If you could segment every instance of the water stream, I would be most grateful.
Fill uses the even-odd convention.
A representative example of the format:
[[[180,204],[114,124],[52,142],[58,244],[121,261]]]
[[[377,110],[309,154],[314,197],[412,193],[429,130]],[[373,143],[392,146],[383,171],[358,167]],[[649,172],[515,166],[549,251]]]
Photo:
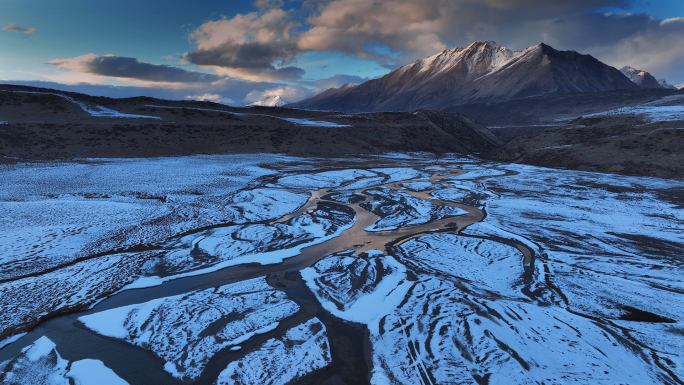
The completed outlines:
[[[142,348],[114,339],[101,336],[87,329],[76,319],[81,316],[119,307],[264,276],[271,286],[286,293],[288,297],[299,305],[300,309],[296,314],[282,321],[275,330],[254,337],[241,345],[242,349],[234,352],[226,348],[214,355],[196,384],[212,384],[228,363],[242,357],[268,339],[280,337],[289,329],[315,316],[321,320],[326,327],[333,360],[332,365],[296,380],[296,384],[312,384],[330,380],[334,383],[367,383],[369,374],[369,348],[368,332],[365,326],[342,321],[325,311],[303,282],[298,271],[313,265],[329,254],[352,249],[357,253],[376,249],[391,255],[391,248],[425,234],[437,232],[459,232],[474,223],[482,221],[486,215],[484,210],[474,206],[435,199],[431,195],[434,190],[414,191],[404,188],[402,184],[422,181],[426,179],[411,179],[350,190],[357,198],[355,203],[332,202],[330,196],[345,191],[345,186],[308,191],[312,196],[298,210],[269,223],[284,223],[293,218],[310,213],[320,202],[325,201],[330,205],[343,205],[355,210],[355,223],[333,239],[302,249],[299,254],[278,264],[267,265],[249,264],[229,267],[210,273],[169,280],[158,286],[123,291],[110,296],[91,309],[55,317],[41,323],[25,336],[0,350],[0,362],[14,358],[22,348],[44,334],[57,344],[59,353],[66,359],[72,361],[88,358],[100,360],[131,385],[159,383],[178,384],[183,383],[163,370],[163,361]],[[422,224],[383,231],[367,231],[380,217],[361,206],[375,198],[366,191],[378,187],[405,193],[438,206],[458,208],[465,211],[464,215],[449,216]],[[456,187],[446,179],[463,174],[461,169],[451,168],[433,173],[428,181],[443,188]],[[533,261],[534,253],[522,244],[502,239],[496,240],[516,246],[524,255],[524,262],[528,267]],[[346,185],[364,180],[358,179]]]

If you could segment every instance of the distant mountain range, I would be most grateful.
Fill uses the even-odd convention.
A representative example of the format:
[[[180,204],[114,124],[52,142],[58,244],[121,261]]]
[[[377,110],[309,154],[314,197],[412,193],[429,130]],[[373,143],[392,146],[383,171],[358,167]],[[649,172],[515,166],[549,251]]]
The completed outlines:
[[[289,102],[279,96],[267,96],[255,102],[247,105],[248,106],[255,106],[276,107],[281,107],[289,103]]]
[[[664,79],[657,79],[648,72],[634,68],[629,66],[625,66],[619,70],[627,77],[636,84],[643,88],[657,88],[676,89],[676,87],[670,84]]]
[[[662,87],[656,78],[649,73],[645,71],[633,68],[634,67],[626,66],[619,70],[628,78],[633,82],[638,85],[642,88],[660,88]]]
[[[641,85],[636,83],[614,67],[609,66],[590,56],[571,51],[559,51],[542,43],[521,51],[513,51],[491,41],[473,43],[467,47],[448,50],[399,68],[382,77],[359,84],[348,84],[339,88],[330,89],[310,98],[287,105],[294,108],[356,112],[379,111],[412,111],[420,109],[444,109],[458,105],[474,103],[494,103],[552,93],[588,92],[638,89],[646,84],[659,88],[664,87],[649,74],[643,78]]]
[[[663,88],[668,89],[676,90],[679,89],[675,86],[669,83],[664,79],[658,79],[658,82]]]

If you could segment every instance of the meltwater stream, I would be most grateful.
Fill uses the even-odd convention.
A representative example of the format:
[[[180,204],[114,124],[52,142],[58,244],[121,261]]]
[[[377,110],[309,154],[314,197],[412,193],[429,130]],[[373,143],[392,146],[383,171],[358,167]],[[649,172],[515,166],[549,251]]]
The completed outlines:
[[[322,320],[328,330],[333,360],[332,366],[324,371],[318,371],[298,380],[299,383],[316,383],[328,378],[336,378],[344,381],[363,382],[368,380],[368,358],[363,355],[369,349],[365,326],[342,321],[326,312],[298,276],[298,271],[311,266],[327,255],[346,250],[353,250],[357,253],[373,250],[387,251],[386,245],[395,246],[424,234],[446,231],[455,232],[482,220],[486,214],[476,207],[431,198],[430,191],[417,192],[404,189],[402,183],[413,183],[419,181],[411,179],[378,185],[371,184],[351,191],[356,196],[355,203],[334,202],[330,197],[345,192],[345,187],[310,190],[311,197],[300,209],[272,222],[283,223],[300,215],[306,215],[322,201],[332,202],[327,206],[344,205],[355,211],[354,225],[333,239],[302,249],[300,254],[273,265],[250,264],[234,266],[205,274],[169,280],[158,286],[122,291],[103,300],[92,309],[55,317],[43,322],[19,340],[0,350],[0,362],[12,359],[28,343],[43,335],[55,342],[62,357],[70,361],[89,358],[100,360],[130,384],[169,383],[182,383],[164,370],[159,359],[144,349],[118,340],[93,333],[78,321],[79,317],[101,311],[223,285],[266,275],[270,284],[283,291],[300,306],[300,312],[281,322],[277,329],[254,337],[242,345],[242,349],[236,352],[225,349],[214,356],[196,383],[212,383],[228,363],[242,356],[267,339],[280,336],[289,328],[313,316]],[[448,216],[422,224],[383,231],[367,231],[380,217],[361,207],[375,198],[365,192],[376,187],[407,193],[419,199],[428,200],[433,204],[461,209],[464,215]],[[430,179],[430,183],[450,184],[441,180],[462,174],[457,168],[446,172],[434,172]],[[346,184],[361,183],[368,178],[362,178]]]

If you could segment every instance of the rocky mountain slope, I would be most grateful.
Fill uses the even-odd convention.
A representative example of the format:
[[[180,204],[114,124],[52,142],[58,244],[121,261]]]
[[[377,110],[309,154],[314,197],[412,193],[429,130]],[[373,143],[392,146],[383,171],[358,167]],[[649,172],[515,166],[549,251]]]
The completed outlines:
[[[411,151],[477,153],[489,151],[502,144],[486,127],[460,114],[447,112],[421,111],[417,113],[392,112],[365,114],[344,114],[260,106],[237,108],[210,102],[160,100],[146,97],[115,99],[29,87],[0,85],[0,162],[12,162],[18,159],[54,159],[102,157],[147,157],[202,154],[254,153],[260,152],[326,156]]]
[[[624,107],[605,112],[585,115],[527,135],[518,136],[504,146],[490,152],[487,157],[496,160],[550,167],[616,173],[634,175],[684,179],[684,106],[684,95],[681,91],[654,101],[631,107]]]
[[[665,79],[658,79],[658,82],[661,86],[662,87],[666,89],[676,90],[679,89],[675,86],[671,84]]]
[[[543,43],[521,51],[512,51],[491,41],[473,43],[469,47],[447,50],[427,58],[402,67],[382,77],[355,86],[329,90],[322,94],[288,105],[295,108],[322,110],[340,110],[352,112],[375,111],[411,111],[419,109],[441,109],[467,103],[486,103],[499,102],[551,93],[590,92],[639,88],[616,69],[601,62],[589,55],[583,55],[573,51],[558,51]]]
[[[626,66],[620,69],[620,71],[633,82],[638,85],[642,88],[663,88],[660,82],[648,72],[634,68],[629,66]]]

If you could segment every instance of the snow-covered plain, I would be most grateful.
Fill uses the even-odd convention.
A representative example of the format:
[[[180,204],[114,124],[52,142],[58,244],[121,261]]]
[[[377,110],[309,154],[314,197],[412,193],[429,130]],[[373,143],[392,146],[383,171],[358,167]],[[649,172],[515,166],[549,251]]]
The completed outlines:
[[[261,334],[275,329],[280,321],[298,311],[299,306],[286,298],[284,293],[271,288],[262,277],[248,280],[215,288],[172,297],[161,298],[144,303],[113,309],[81,317],[79,320],[92,330],[100,334],[126,341],[150,350],[165,361],[164,369],[179,379],[193,380],[198,377],[211,357],[223,348],[236,346],[257,334]]]
[[[0,212],[0,301],[0,341],[53,313],[92,304],[97,300],[120,289],[146,273],[157,250],[178,235],[229,222],[244,223],[276,219],[299,208],[309,197],[309,193],[269,188],[249,189],[260,178],[277,173],[272,166],[297,159],[268,155],[234,155],[144,159],[93,160],[65,163],[16,164],[0,166]],[[150,252],[125,252],[130,248],[151,248]]]
[[[25,164],[0,167],[0,179],[8,182],[0,194],[0,204],[9,215],[0,221],[0,273],[0,335],[11,347],[24,342],[15,338],[51,314],[90,306],[111,293],[135,287],[155,294],[175,285],[171,281],[153,290],[148,287],[181,277],[181,287],[201,286],[183,294],[157,294],[145,303],[131,303],[78,318],[89,330],[145,349],[163,361],[164,369],[181,381],[193,381],[204,376],[206,365],[220,361],[212,370],[215,383],[286,383],[307,374],[339,370],[332,358],[344,354],[330,317],[365,325],[370,344],[366,346],[372,384],[511,383],[676,384],[684,377],[684,328],[684,262],[684,182],[443,159],[397,156],[374,160],[368,164],[328,160],[322,170],[320,162],[277,156],[255,155],[114,161],[94,160],[61,164]],[[347,235],[355,241],[310,258],[297,284],[307,286],[319,303],[287,295],[303,290],[282,286],[278,264],[306,247]],[[53,344],[40,350],[51,358],[27,372],[85,384],[88,380],[84,373],[108,371],[98,360],[60,361]],[[250,269],[268,264],[268,285],[265,277],[209,287],[203,274],[248,263]],[[444,222],[465,212],[448,201],[486,210],[481,215],[463,215],[460,220],[481,220],[457,231]],[[0,382],[20,373],[16,362],[27,359],[26,351],[14,361],[0,355]],[[365,244],[364,235],[393,242],[381,250],[353,251]],[[231,363],[219,359],[225,356],[236,357]],[[454,166],[466,172],[456,177]]]
[[[372,251],[358,255],[348,252],[337,253],[327,257],[312,267],[302,270],[301,274],[310,289],[314,292],[324,308],[331,313],[343,319],[368,325],[370,329],[375,331],[379,318],[392,311],[402,300],[410,285],[407,279],[405,267],[397,262],[394,258],[385,256],[379,251]]]
[[[148,269],[154,253],[144,252],[142,253],[126,253],[104,256],[91,259],[40,275],[14,280],[0,284],[0,338],[8,337],[52,314],[90,305],[130,283]]]
[[[6,165],[0,166],[0,210],[4,214],[0,219],[0,279],[14,278],[71,262],[77,258],[122,248],[159,242],[177,234],[194,229],[231,221],[239,223],[276,218],[298,208],[309,197],[305,194],[271,189],[241,191],[256,179],[275,172],[259,166],[277,163],[282,158],[267,155],[262,157],[239,156],[104,160],[91,160],[80,163],[32,164]]]
[[[436,184],[431,183],[433,182],[428,181],[422,181],[418,182],[413,182],[403,183],[402,186],[407,189],[413,191],[424,191],[429,190],[438,189],[443,186]]]
[[[334,171],[329,171],[312,174],[300,173],[296,175],[282,177],[278,181],[278,185],[283,187],[307,189],[319,189],[327,187],[338,187],[346,182],[360,178],[367,177],[377,177],[376,174],[365,170],[350,169],[346,170]]]
[[[434,275],[455,276],[476,283],[483,288],[489,288],[495,292],[513,297],[522,295],[520,288],[523,287],[524,263],[523,254],[515,247],[491,240],[459,236],[452,234],[430,234],[409,241],[401,245],[400,249],[401,261],[416,271],[424,271]]]
[[[677,121],[684,120],[684,105],[664,106],[659,106],[641,105],[643,106],[626,107],[599,113],[590,114],[585,116],[586,117],[613,115],[621,115],[626,114],[643,115],[651,122],[656,122]]]
[[[542,261],[552,276],[551,280],[564,299],[559,303],[574,312],[607,319],[614,324],[624,326],[630,335],[649,349],[656,362],[670,369],[680,378],[684,378],[684,363],[680,349],[672,350],[672,344],[684,345],[684,334],[678,325],[684,318],[684,264],[681,256],[684,252],[684,224],[683,199],[684,183],[652,178],[627,177],[583,172],[551,170],[519,165],[505,166],[518,174],[504,177],[488,179],[483,183],[501,197],[488,203],[486,223],[526,238],[541,248]],[[667,323],[668,318],[678,323]],[[624,323],[623,318],[634,320]]]

